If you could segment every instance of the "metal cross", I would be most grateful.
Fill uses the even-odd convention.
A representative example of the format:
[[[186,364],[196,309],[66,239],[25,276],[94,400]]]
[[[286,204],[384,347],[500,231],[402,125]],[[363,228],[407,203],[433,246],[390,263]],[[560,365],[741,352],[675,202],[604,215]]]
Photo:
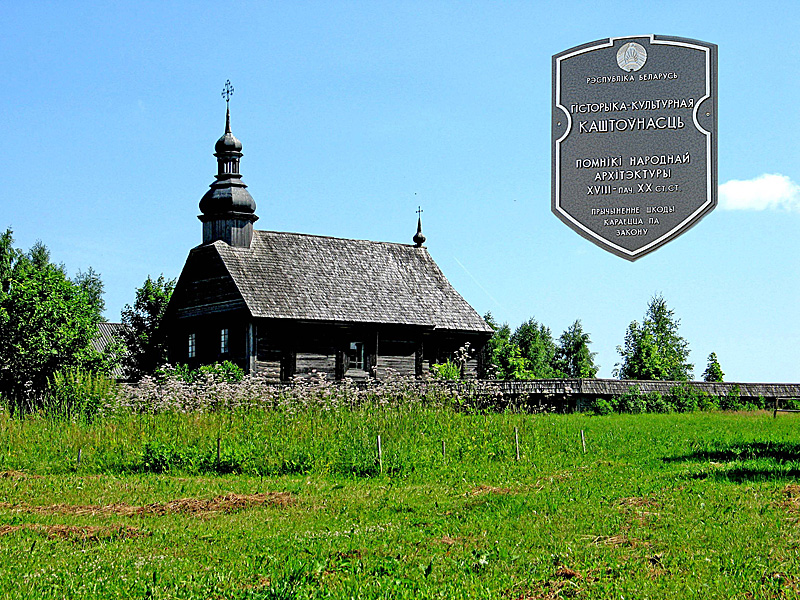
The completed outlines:
[[[421,213],[424,212],[422,208],[421,210],[421,206],[418,206],[418,210],[416,211],[419,217],[420,216],[421,218]]]
[[[234,88],[231,84],[230,80],[226,80],[226,82],[221,95],[226,101],[226,106],[229,102],[230,97],[234,94]]]

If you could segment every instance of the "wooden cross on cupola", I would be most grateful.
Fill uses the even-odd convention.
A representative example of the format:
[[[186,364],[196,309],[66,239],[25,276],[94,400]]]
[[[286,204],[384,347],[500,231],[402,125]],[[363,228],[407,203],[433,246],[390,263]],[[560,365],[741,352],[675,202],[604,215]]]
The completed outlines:
[[[229,101],[234,92],[234,88],[231,83],[230,80],[226,80],[225,85],[221,94],[226,101],[226,105],[229,105]]]

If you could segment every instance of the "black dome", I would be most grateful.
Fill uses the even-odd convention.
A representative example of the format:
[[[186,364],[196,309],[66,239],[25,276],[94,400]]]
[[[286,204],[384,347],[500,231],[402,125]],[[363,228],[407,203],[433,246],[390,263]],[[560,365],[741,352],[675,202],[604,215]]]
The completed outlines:
[[[215,144],[215,154],[218,155],[228,152],[241,152],[242,148],[242,144],[231,132],[227,131]]]
[[[216,182],[211,184],[210,188],[202,198],[199,204],[200,211],[205,215],[212,215],[223,214],[232,212],[254,214],[256,209],[256,204],[250,193],[246,190],[246,186],[240,182],[233,184],[229,181],[223,182]]]

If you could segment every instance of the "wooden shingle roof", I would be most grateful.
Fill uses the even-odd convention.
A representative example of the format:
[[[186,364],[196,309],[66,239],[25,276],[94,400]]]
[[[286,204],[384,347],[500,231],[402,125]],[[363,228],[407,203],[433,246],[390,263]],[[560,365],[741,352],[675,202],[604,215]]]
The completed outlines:
[[[247,308],[254,317],[314,321],[413,325],[436,329],[489,334],[492,330],[478,314],[453,288],[425,249],[405,244],[346,239],[284,232],[256,231],[250,248],[233,247],[220,241],[193,249],[187,262],[187,268],[195,256],[208,261],[212,247],[233,281]]]
[[[97,324],[97,334],[91,341],[93,348],[98,352],[102,353],[106,348],[110,344],[121,340],[123,335],[127,328],[125,324],[110,322],[101,322]]]
[[[115,343],[122,342],[124,334],[128,327],[122,323],[104,322],[100,322],[97,326],[97,332],[95,336],[91,341],[93,348],[98,352],[102,354],[110,344]],[[120,379],[124,375],[122,366],[116,365],[110,374],[113,378]]]

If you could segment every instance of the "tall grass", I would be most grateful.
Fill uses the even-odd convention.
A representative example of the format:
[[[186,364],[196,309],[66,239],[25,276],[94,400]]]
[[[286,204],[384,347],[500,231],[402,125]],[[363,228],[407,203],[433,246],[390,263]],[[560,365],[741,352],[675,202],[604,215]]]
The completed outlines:
[[[48,382],[47,388],[43,396],[42,408],[44,412],[54,417],[70,420],[77,419],[93,420],[102,408],[115,401],[118,389],[114,380],[102,373],[97,373],[77,368],[71,368],[55,372]]]
[[[237,382],[212,370],[192,375],[163,371],[135,386],[118,386],[105,378],[82,372],[57,373],[50,385],[43,410],[15,419],[1,412],[0,465],[8,469],[24,469],[35,464],[38,472],[63,473],[79,470],[84,473],[235,473],[259,476],[306,474],[371,477],[381,473],[405,476],[415,473],[437,473],[456,463],[469,463],[471,469],[490,471],[494,462],[508,463],[516,454],[514,429],[519,433],[522,456],[534,457],[541,440],[547,438],[549,447],[563,443],[567,455],[575,451],[576,431],[555,433],[562,420],[509,410],[485,410],[486,400],[475,389],[434,381],[421,383],[399,378],[365,386],[332,383],[323,378],[296,382],[294,386],[276,386],[251,376]],[[611,403],[618,412],[670,412],[671,404],[659,396],[643,395],[635,388]],[[375,441],[381,435],[385,452],[379,465]],[[698,407],[695,396],[681,403],[696,411]],[[594,440],[595,453],[603,446]]]
[[[375,476],[379,471],[376,442],[381,434],[384,447],[383,464],[385,472],[397,475],[435,471],[455,462],[472,461],[476,466],[485,461],[509,460],[515,453],[513,432],[516,425],[525,436],[535,421],[532,415],[515,417],[510,413],[475,415],[423,404],[387,405],[368,403],[355,406],[326,407],[314,406],[293,410],[240,408],[214,412],[113,413],[92,421],[66,421],[47,414],[30,415],[22,420],[3,415],[0,420],[0,468],[23,470],[35,465],[38,473],[64,473],[79,470],[84,473],[174,472],[179,473],[239,473],[262,476],[315,473],[320,475]],[[532,429],[524,444],[534,447],[538,433]],[[80,451],[81,463],[76,462]]]

